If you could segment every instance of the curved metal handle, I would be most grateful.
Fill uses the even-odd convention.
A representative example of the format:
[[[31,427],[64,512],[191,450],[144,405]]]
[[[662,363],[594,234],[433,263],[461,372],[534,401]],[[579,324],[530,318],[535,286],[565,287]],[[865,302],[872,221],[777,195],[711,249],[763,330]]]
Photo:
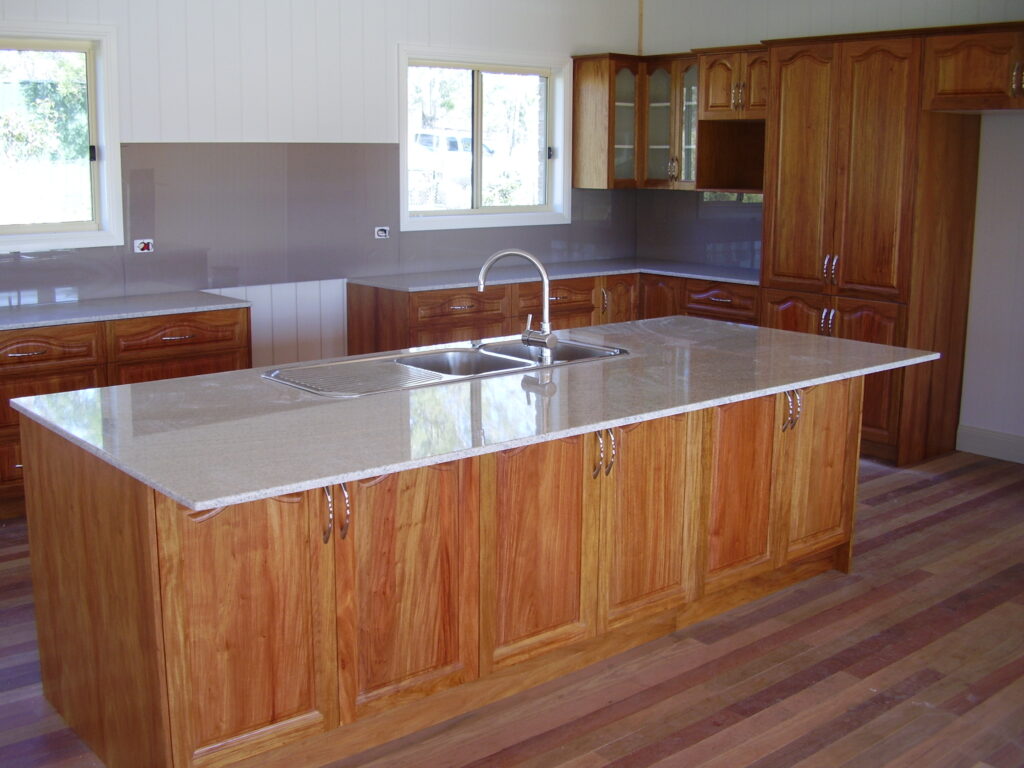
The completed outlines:
[[[670,157],[667,163],[666,169],[668,178],[670,181],[674,181],[678,180],[679,169],[679,160],[675,157]]]
[[[1024,72],[1021,71],[1024,66],[1024,62],[1016,61],[1011,74],[1010,93],[1011,97],[1018,97],[1024,90]]]
[[[323,490],[326,498],[328,511],[328,522],[327,527],[324,531],[322,536],[324,545],[328,543],[331,537],[334,527],[335,521],[334,504],[333,495],[329,487],[325,486]]]
[[[790,429],[794,429],[802,416],[803,407],[802,398],[802,390],[797,388],[794,392],[796,403],[796,412],[791,425]]]
[[[194,338],[194,334],[187,334],[185,335],[173,336],[169,336],[161,337],[161,341],[173,341],[188,340]]]
[[[823,307],[821,311],[821,316],[819,322],[819,335],[827,335],[825,326],[828,309]]]
[[[6,356],[12,358],[17,358],[37,356],[41,355],[46,354],[46,350],[36,350],[38,351],[16,353],[14,352],[6,353]]]
[[[822,273],[822,277],[823,281],[828,282],[829,278],[829,265],[832,258],[832,254],[825,254],[823,260]]]
[[[733,84],[731,91],[730,108],[734,110],[737,109],[737,86]]]
[[[831,285],[837,285],[837,266],[840,258],[840,254],[834,254],[832,259],[832,263],[830,273]]]
[[[834,325],[834,321],[836,313],[836,309],[832,308],[829,313],[828,326],[828,336],[833,336]]]
[[[18,464],[14,464],[13,467],[15,469],[23,469],[24,465],[19,463]]]
[[[732,304],[732,298],[725,298],[711,296],[709,299],[712,302]]]
[[[603,287],[601,290],[602,300],[602,312],[607,312],[609,307],[608,291]]]
[[[595,433],[598,441],[599,449],[599,456],[592,472],[592,478],[598,478],[604,464],[604,458],[605,454],[604,449],[604,440],[602,431],[599,430]]]
[[[608,429],[607,432],[610,440],[611,450],[609,463],[605,466],[605,475],[607,476],[611,471],[615,463],[617,456],[617,449],[615,436],[613,429]]]
[[[738,105],[739,109],[745,109],[745,100],[744,96],[745,86],[746,86],[745,82],[741,82],[737,84],[738,94]]]
[[[462,311],[472,309],[474,308],[474,305],[468,304],[470,305],[451,305],[447,308],[451,311]]]
[[[226,506],[221,506],[208,510],[200,512],[188,513],[187,516],[191,521],[198,523],[204,522],[217,516],[227,508]]]
[[[347,536],[351,521],[352,511],[349,492],[347,488],[347,484],[343,482],[339,485],[342,491],[345,507],[345,518],[339,530],[339,537],[344,540]]]
[[[792,392],[788,390],[784,392],[787,402],[787,416],[781,428],[782,433],[786,431],[792,426],[794,410],[794,404]]]

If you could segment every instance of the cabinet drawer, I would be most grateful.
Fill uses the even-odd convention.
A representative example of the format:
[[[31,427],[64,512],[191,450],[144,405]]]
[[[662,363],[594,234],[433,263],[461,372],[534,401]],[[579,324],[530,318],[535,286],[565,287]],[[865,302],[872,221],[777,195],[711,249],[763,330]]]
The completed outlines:
[[[758,311],[758,299],[759,289],[755,286],[688,279],[686,286],[684,310],[687,314],[703,316],[718,319],[756,322]]]
[[[430,321],[467,316],[478,316],[493,315],[502,319],[508,314],[509,304],[509,286],[492,286],[479,293],[474,287],[433,291],[415,292],[410,295],[410,318],[413,325]]]
[[[114,361],[194,353],[202,351],[248,347],[249,335],[248,312],[244,309],[232,309],[118,320],[108,324],[109,360]]]
[[[65,391],[103,386],[104,382],[100,367],[92,367],[68,371],[62,371],[49,374],[40,374],[21,376],[8,376],[0,377],[0,426],[8,426],[18,423],[18,415],[9,404],[10,399],[19,397],[48,394]]]
[[[550,313],[565,311],[591,310],[600,303],[595,295],[597,285],[593,278],[574,278],[570,279],[552,281],[550,285]],[[540,317],[542,285],[540,282],[516,283],[515,294],[516,317],[523,316],[527,313],[533,313],[536,322]]]
[[[102,323],[85,323],[5,331],[0,331],[0,375],[47,367],[51,364],[70,365],[86,365],[99,363],[103,356]]]
[[[6,438],[0,437],[0,486],[19,484],[22,479],[20,444],[16,438]]]

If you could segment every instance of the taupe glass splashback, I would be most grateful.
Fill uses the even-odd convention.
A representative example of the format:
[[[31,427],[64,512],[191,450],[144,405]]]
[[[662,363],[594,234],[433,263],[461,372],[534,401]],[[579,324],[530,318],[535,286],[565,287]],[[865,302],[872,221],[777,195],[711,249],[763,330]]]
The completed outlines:
[[[217,143],[122,144],[126,246],[0,256],[0,294],[23,294],[26,301],[48,302],[70,297],[89,298],[476,267],[495,249],[521,247],[550,262],[645,257],[705,263],[728,263],[760,256],[749,239],[760,234],[760,211],[754,221],[747,206],[740,221],[724,220],[726,207],[717,208],[714,216],[703,215],[698,193],[573,190],[573,222],[568,225],[401,233],[399,229],[398,147],[393,144]],[[132,254],[132,239],[154,237],[155,254]],[[391,239],[373,240],[373,226],[390,225]]]

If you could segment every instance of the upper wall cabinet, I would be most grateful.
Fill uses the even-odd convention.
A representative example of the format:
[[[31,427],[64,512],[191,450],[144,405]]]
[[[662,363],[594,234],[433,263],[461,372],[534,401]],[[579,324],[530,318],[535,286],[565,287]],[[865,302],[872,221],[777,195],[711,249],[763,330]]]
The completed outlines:
[[[574,57],[573,112],[573,188],[607,189],[635,187],[638,169],[637,145],[640,120],[639,97],[639,80],[640,60],[634,56],[613,54]]]
[[[933,36],[926,39],[924,55],[924,81],[922,107],[929,110],[975,110],[1024,109],[1024,27],[995,31]]]
[[[641,64],[641,152],[638,185],[647,188],[692,189],[696,178],[697,107],[698,70],[696,57],[689,56],[646,57]]]
[[[769,59],[767,49],[722,50],[724,51],[702,53],[699,57],[700,75],[700,95],[699,116],[701,120],[725,119],[766,119],[769,88]]]

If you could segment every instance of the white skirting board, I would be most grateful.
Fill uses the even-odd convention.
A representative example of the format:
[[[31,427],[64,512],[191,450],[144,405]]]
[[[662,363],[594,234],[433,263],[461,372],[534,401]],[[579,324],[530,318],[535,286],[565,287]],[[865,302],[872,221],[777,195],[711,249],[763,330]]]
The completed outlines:
[[[961,424],[958,428],[957,441],[956,446],[958,450],[1013,462],[1024,463],[1024,436],[994,431],[976,427],[972,427]]]
[[[209,292],[251,302],[252,351],[252,365],[257,367],[345,356],[347,347],[346,279],[329,280],[216,289],[208,289]]]

